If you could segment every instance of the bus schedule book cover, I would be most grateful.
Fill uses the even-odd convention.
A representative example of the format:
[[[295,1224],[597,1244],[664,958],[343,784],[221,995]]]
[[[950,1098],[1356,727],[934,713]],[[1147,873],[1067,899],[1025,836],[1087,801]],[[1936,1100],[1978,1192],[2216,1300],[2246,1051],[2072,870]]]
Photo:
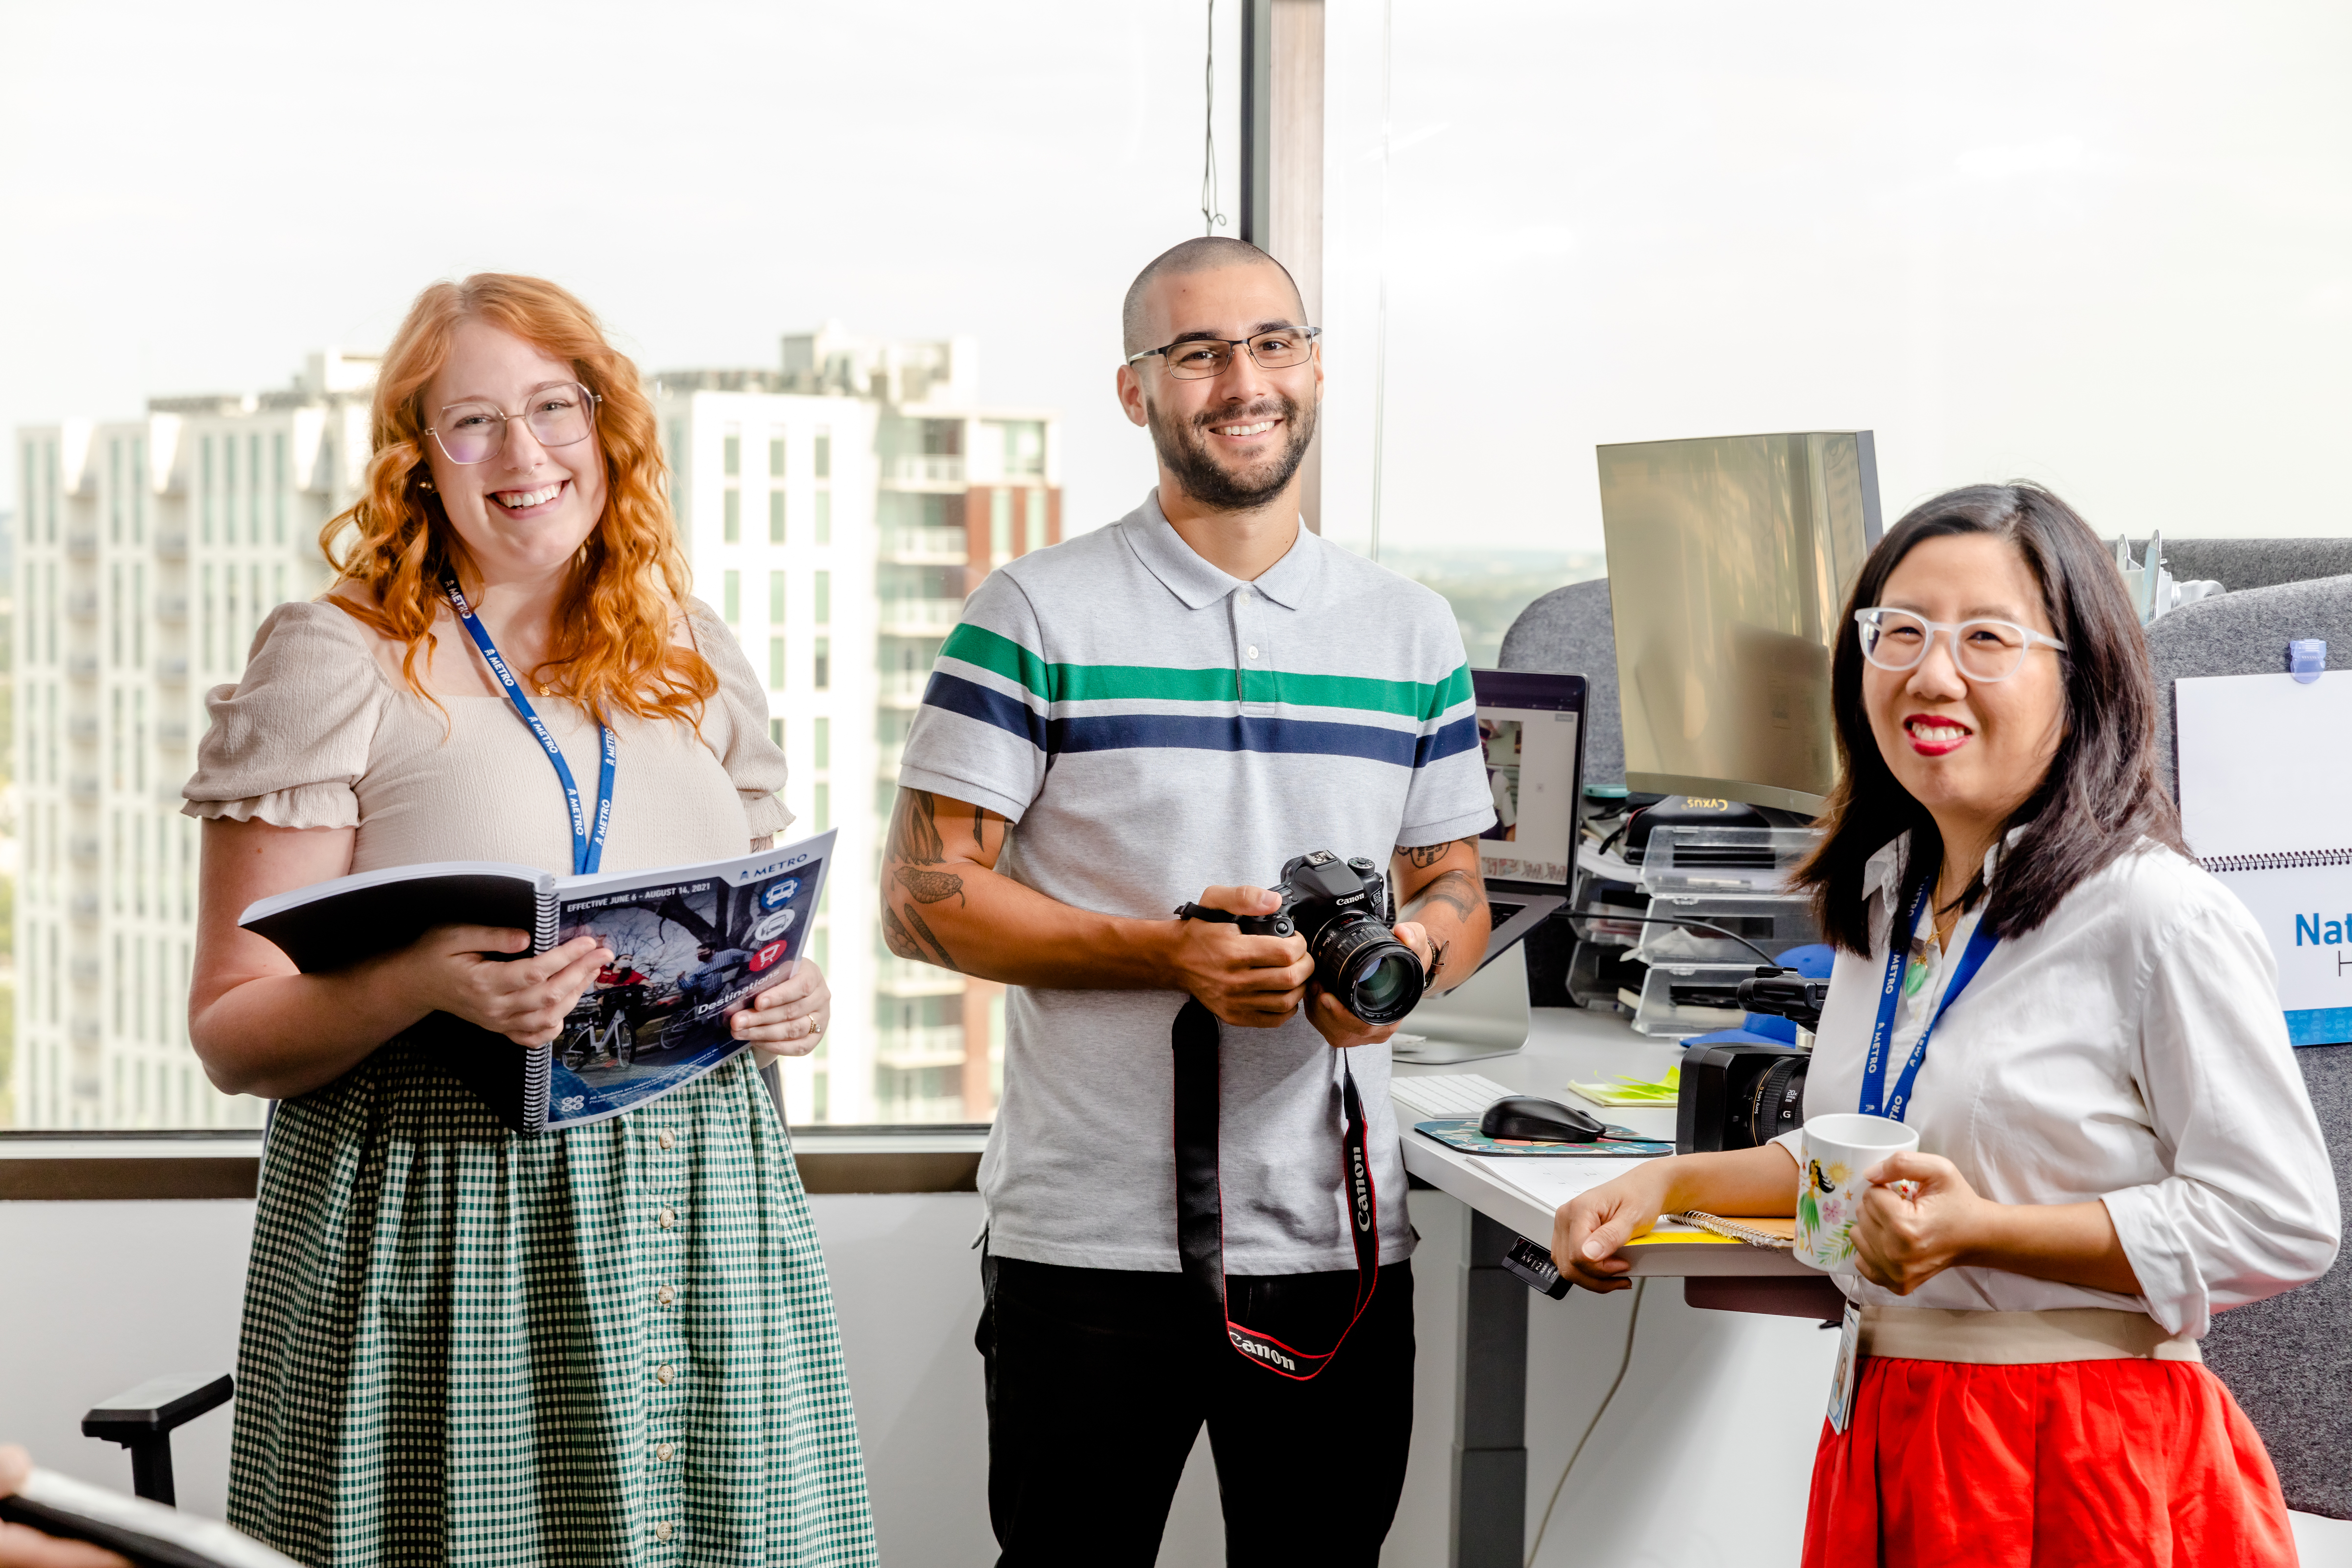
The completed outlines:
[[[304,973],[331,971],[407,945],[434,926],[474,923],[530,931],[530,952],[544,952],[580,935],[593,935],[614,955],[568,1016],[553,1046],[530,1048],[450,1014],[436,1012],[404,1033],[404,1039],[431,1052],[510,1129],[527,1135],[583,1125],[644,1105],[704,1075],[748,1047],[731,1035],[729,1020],[756,995],[793,973],[808,942],[836,834],[833,830],[780,847],[710,863],[611,874],[558,876],[518,864],[446,862],[383,868],[315,885],[253,903],[239,922],[280,947]]]

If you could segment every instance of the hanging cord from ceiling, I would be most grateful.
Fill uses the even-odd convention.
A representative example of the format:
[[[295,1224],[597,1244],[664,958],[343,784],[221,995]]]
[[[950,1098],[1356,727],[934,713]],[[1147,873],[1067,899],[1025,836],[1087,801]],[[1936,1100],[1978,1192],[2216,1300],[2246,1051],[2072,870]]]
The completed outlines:
[[[1389,206],[1392,68],[1391,62],[1392,0],[1385,0],[1382,7],[1380,210],[1381,234],[1375,339],[1371,481],[1368,555],[1375,563],[1380,560],[1384,447],[1387,334]]]
[[[1215,0],[1207,0],[1207,45],[1205,68],[1204,162],[1201,193],[1201,210],[1204,222],[1204,232],[1213,235],[1228,221],[1222,212],[1217,175],[1214,128],[1214,20]]]

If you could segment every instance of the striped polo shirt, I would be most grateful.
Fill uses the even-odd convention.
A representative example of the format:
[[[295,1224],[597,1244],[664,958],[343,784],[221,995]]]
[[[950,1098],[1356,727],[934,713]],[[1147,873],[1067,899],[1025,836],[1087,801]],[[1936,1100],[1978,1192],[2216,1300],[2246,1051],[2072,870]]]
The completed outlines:
[[[1155,920],[1213,885],[1273,884],[1286,860],[1319,848],[1387,866],[1394,849],[1475,837],[1494,820],[1460,632],[1440,595],[1304,531],[1284,558],[1252,584],[1232,577],[1195,554],[1163,518],[1155,493],[1120,522],[1012,562],[982,583],[943,648],[905,748],[900,784],[988,807],[1015,823],[998,868],[1066,905]],[[1003,1096],[980,1174],[995,1253],[1054,1265],[1176,1271],[1171,1032],[1181,993],[1013,987],[1007,998]],[[1341,1183],[1338,1056],[1300,1015],[1272,1030],[1225,1028],[1222,1059],[1221,1163],[1227,1269],[1234,1274],[1281,1274],[1351,1268]],[[1389,1100],[1387,1046],[1350,1053],[1370,1124],[1384,1261],[1410,1255],[1404,1182]]]

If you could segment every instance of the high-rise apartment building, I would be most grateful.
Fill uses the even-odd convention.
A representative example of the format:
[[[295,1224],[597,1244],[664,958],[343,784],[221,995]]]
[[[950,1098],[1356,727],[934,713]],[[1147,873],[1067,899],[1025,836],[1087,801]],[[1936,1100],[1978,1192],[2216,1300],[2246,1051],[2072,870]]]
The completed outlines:
[[[236,679],[258,622],[273,605],[324,588],[320,528],[353,500],[365,466],[373,358],[326,351],[285,392],[153,400],[144,420],[20,427],[15,639],[17,879],[15,1124],[48,1128],[239,1125],[258,1121],[259,1102],[215,1094],[188,1047],[184,1016],[194,939],[198,825],[178,813],[210,687]],[[794,833],[840,828],[836,864],[812,944],[835,991],[835,1028],[816,1056],[786,1063],[787,1106],[795,1121],[979,1121],[992,1113],[1001,1068],[1001,992],[993,986],[895,958],[878,945],[876,877],[901,745],[929,669],[970,587],[1002,561],[1059,540],[1058,432],[1050,412],[982,406],[971,341],[876,342],[827,329],[783,339],[781,368],[665,374],[652,387],[696,591],[734,630],[768,687],[772,732],[790,756]]]
[[[185,1009],[193,945],[198,828],[178,812],[210,686],[236,679],[260,619],[278,603],[319,593],[327,574],[317,540],[323,522],[350,501],[366,455],[367,405],[375,360],[330,350],[313,355],[289,389],[254,395],[155,398],[143,420],[20,427],[13,659],[18,863],[14,1108],[17,1125],[46,1128],[257,1125],[260,1102],[216,1094],[188,1048]]]
[[[1061,538],[1058,426],[1051,411],[987,406],[979,400],[976,345],[970,340],[890,342],[854,338],[833,325],[784,338],[779,369],[675,372],[658,377],[656,401],[677,486],[676,504],[700,596],[721,612],[768,682],[772,723],[793,765],[784,798],[798,818],[793,833],[835,828],[842,834],[814,945],[835,992],[835,1027],[814,1056],[784,1063],[786,1102],[792,1120],[840,1122],[977,1121],[992,1115],[1002,1077],[1002,988],[890,955],[878,941],[877,869],[904,739],[933,663],[969,590],[996,564]]]

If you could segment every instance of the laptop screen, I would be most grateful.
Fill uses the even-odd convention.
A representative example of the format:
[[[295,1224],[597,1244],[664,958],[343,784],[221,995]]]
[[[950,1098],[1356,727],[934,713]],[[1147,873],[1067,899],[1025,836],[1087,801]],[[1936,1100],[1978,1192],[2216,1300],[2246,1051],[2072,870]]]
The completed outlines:
[[[1497,823],[1480,837],[1481,867],[1488,884],[1560,893],[1570,892],[1576,837],[1585,686],[1583,677],[1474,669],[1475,716]]]

